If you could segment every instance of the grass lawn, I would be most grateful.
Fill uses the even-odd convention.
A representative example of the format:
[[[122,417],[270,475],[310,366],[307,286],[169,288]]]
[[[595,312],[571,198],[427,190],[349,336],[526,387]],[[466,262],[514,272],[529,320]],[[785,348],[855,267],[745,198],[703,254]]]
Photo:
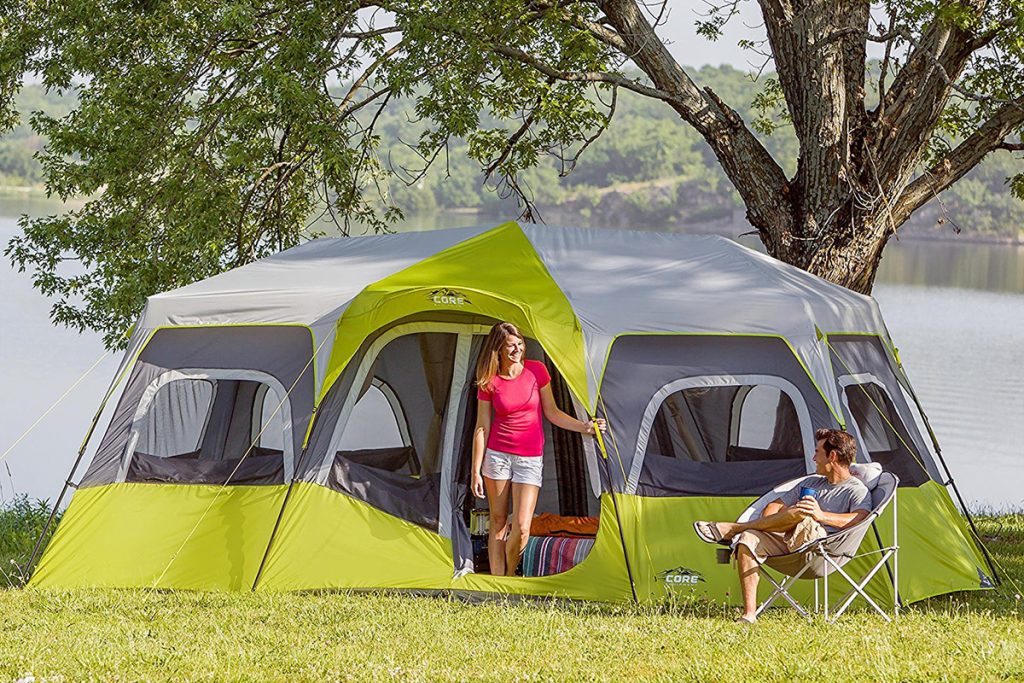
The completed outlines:
[[[1024,680],[1024,603],[1007,580],[998,590],[946,596],[912,605],[894,625],[866,611],[851,613],[836,625],[803,621],[793,611],[774,610],[752,628],[733,624],[733,608],[708,604],[637,607],[554,602],[469,604],[456,600],[381,594],[219,594],[110,590],[56,592],[12,589],[0,591],[0,683],[34,677],[34,681],[323,680],[727,680],[928,681]],[[1024,586],[1024,513],[984,517],[978,521],[986,542],[1013,581]]]

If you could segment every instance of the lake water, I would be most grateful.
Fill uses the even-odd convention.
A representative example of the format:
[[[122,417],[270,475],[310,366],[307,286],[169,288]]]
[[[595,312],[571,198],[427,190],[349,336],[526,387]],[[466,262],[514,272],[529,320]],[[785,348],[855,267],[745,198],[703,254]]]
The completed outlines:
[[[947,462],[963,496],[972,507],[1024,508],[1024,248],[956,242],[902,242],[888,246],[874,293],[909,374],[935,430]],[[16,273],[4,258],[0,264],[0,454],[4,451],[101,357],[97,367],[9,454],[0,470],[0,499],[9,500],[15,491],[52,499],[58,494],[93,414],[120,359],[106,355],[96,334],[80,334],[53,326],[48,319],[49,304],[32,289],[28,276]],[[0,248],[16,233],[18,214],[42,215],[59,211],[60,206],[43,200],[0,198]],[[412,219],[406,229],[426,229],[442,219],[447,226],[477,222],[473,217]]]

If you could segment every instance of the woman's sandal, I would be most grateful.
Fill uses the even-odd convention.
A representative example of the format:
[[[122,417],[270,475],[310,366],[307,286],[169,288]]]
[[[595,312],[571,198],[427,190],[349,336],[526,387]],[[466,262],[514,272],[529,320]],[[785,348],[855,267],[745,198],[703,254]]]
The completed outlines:
[[[696,534],[704,541],[711,544],[730,545],[730,541],[723,536],[716,522],[700,521],[696,521],[693,525]]]

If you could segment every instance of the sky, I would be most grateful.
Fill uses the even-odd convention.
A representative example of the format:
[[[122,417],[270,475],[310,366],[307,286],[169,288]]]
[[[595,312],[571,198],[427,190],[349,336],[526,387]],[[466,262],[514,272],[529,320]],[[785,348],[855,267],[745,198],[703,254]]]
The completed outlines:
[[[740,40],[762,41],[765,37],[763,24],[757,4],[752,0],[742,0],[738,4],[739,15],[732,18],[723,29],[723,36],[717,41],[710,41],[696,34],[695,23],[707,15],[711,5],[703,0],[670,0],[667,6],[663,25],[657,30],[666,42],[672,55],[681,65],[695,67],[728,64],[745,71],[760,69],[764,58],[752,51],[740,48],[737,44]]]

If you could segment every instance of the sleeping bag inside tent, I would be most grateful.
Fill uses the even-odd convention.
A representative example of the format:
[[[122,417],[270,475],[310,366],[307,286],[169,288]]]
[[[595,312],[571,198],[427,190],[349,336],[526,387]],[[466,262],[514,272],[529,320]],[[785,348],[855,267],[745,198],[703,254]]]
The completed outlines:
[[[149,298],[115,382],[121,392],[109,426],[29,584],[34,587],[147,586],[212,590],[402,589],[474,595],[533,595],[609,601],[658,601],[672,596],[722,600],[737,594],[735,571],[692,533],[693,520],[735,518],[752,500],[781,481],[813,471],[814,429],[843,427],[858,437],[858,461],[875,461],[899,476],[899,600],[904,603],[941,593],[989,586],[990,569],[949,494],[949,477],[874,301],[720,237],[506,225],[314,241],[207,280]],[[545,425],[544,482],[520,577],[491,576],[486,569],[485,504],[468,493],[472,432],[476,417],[474,363],[491,324],[512,321],[527,337],[527,357],[546,363],[558,407],[580,418],[605,417],[610,429],[600,440]],[[884,571],[868,585],[873,599],[891,605],[897,598]],[[886,516],[864,543],[885,543],[892,527]]]

